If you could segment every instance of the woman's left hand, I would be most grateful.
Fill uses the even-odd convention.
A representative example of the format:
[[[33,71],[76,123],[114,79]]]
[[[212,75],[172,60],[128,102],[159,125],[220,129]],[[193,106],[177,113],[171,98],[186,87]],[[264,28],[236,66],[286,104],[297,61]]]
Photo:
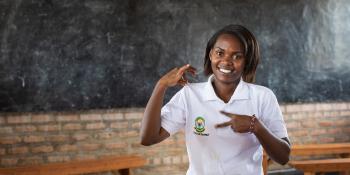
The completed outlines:
[[[243,133],[251,132],[251,123],[253,116],[241,115],[228,113],[223,111],[219,111],[223,114],[232,119],[230,121],[219,124],[216,125],[216,128],[220,128],[230,126],[234,132]]]

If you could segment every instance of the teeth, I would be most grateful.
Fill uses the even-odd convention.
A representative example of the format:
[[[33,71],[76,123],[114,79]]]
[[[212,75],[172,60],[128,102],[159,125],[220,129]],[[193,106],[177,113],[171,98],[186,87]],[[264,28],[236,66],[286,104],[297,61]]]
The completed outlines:
[[[231,70],[228,70],[226,69],[221,68],[218,70],[224,73],[231,73]]]

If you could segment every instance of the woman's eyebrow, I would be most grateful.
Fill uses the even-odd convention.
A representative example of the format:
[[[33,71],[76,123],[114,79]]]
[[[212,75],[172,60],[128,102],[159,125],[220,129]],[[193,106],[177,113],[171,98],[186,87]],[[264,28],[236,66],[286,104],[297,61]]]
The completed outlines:
[[[218,47],[214,47],[223,51],[226,49],[221,48],[217,46]]]
[[[221,51],[225,51],[225,49],[221,48],[218,46],[217,46],[213,48],[218,49]],[[234,53],[238,53],[243,54],[243,51],[239,50],[235,51],[232,52]]]

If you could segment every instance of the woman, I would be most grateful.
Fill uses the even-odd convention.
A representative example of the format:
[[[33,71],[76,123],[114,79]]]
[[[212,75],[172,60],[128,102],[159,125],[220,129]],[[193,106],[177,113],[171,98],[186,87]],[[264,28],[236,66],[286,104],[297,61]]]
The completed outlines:
[[[242,26],[238,25],[228,25],[214,34],[208,42],[205,55],[204,66],[206,75],[210,75],[208,82],[200,83],[188,83],[184,72],[189,72],[194,75],[196,70],[189,65],[185,65],[180,68],[175,68],[161,78],[157,83],[146,107],[141,128],[141,145],[151,145],[161,142],[181,129],[185,129],[186,144],[189,160],[189,168],[186,174],[193,175],[224,174],[234,174],[251,175],[263,174],[262,167],[262,146],[273,160],[283,165],[289,162],[290,146],[286,129],[282,114],[275,96],[272,91],[265,87],[253,84],[256,70],[260,57],[258,44],[252,33]],[[170,101],[162,108],[162,103],[166,89],[179,84],[185,87],[176,93]]]

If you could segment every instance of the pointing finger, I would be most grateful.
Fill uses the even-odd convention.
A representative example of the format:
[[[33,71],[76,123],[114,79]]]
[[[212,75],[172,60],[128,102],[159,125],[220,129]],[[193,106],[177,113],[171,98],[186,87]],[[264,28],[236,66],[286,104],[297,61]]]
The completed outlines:
[[[229,121],[227,122],[226,122],[219,124],[215,125],[216,128],[220,128],[228,126],[232,125],[231,124],[231,122]]]
[[[232,118],[236,115],[229,113],[228,113],[224,111],[220,111],[220,113],[228,117]]]

